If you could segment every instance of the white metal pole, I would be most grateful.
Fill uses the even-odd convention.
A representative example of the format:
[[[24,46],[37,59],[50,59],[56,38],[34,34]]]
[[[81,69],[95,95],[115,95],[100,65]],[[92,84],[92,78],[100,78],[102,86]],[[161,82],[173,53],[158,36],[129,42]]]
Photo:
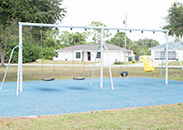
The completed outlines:
[[[165,76],[165,84],[168,84],[168,34],[169,32],[167,30],[166,35],[166,63]]]
[[[20,54],[19,53],[20,61],[20,92],[24,91],[23,90],[23,72],[22,59],[23,59],[22,52],[23,48],[22,43],[22,27],[21,25],[20,36],[20,42],[19,40],[20,44],[19,52]]]
[[[20,46],[15,46],[12,50],[8,64],[7,69],[6,67],[6,71],[2,82],[0,90],[2,90],[6,77],[9,67],[13,53],[16,48]]]
[[[21,66],[20,61],[21,63],[21,49],[20,48],[22,48],[22,26],[19,22],[19,50],[18,61],[18,66],[17,79],[17,90],[16,95],[18,96],[19,91],[20,77],[20,71],[21,67],[19,66]]]
[[[124,62],[126,65],[126,29],[125,31],[125,54],[124,59],[125,57]],[[127,27],[127,14],[126,12],[125,21],[125,30]]]
[[[18,58],[18,65],[17,78],[17,89],[16,94],[18,97],[19,89],[19,82],[20,76],[20,72],[19,69],[20,71],[19,67],[20,65],[19,64],[20,60],[19,59],[21,58]],[[20,47],[19,46],[19,48],[20,48]],[[19,53],[19,55],[20,55],[20,54]]]
[[[98,51],[101,46],[99,46],[96,51],[96,55],[93,68],[92,76],[90,86],[92,86],[93,79],[95,68],[97,56]]]
[[[22,58],[23,60],[22,52],[23,48],[21,43],[20,52],[20,92],[24,91],[23,90],[23,71]]]
[[[105,30],[124,30],[128,31],[126,30],[131,31],[145,31],[143,32],[147,31],[152,32],[152,31],[159,32],[166,32],[169,30],[161,30],[147,29],[139,29],[125,28],[117,28],[103,27],[87,27],[89,29],[102,29],[103,28]],[[57,25],[53,24],[49,24],[35,23],[29,23],[22,22],[18,23],[21,24],[23,26],[36,26],[40,27],[38,26],[47,27],[56,27],[59,28],[57,27],[64,28],[70,28],[71,26]],[[83,29],[81,28],[85,29],[86,27],[87,26],[72,26],[73,29],[74,28],[80,28]]]
[[[109,55],[108,48],[104,45],[105,48],[107,53],[108,64],[110,76],[111,84],[112,90],[114,90],[112,76],[111,67],[110,66]]]
[[[101,60],[100,73],[100,88],[103,88],[103,33],[104,29],[102,26],[101,33]]]

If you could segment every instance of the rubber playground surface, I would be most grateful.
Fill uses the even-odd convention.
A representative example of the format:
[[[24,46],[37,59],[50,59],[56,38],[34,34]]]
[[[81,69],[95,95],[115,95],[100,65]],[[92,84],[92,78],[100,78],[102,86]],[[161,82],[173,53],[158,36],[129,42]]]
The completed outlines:
[[[91,79],[81,80],[83,81],[74,80],[70,79],[66,80],[42,81],[23,81],[23,92],[19,93],[19,96],[16,96],[16,82],[5,82],[3,89],[0,93],[0,117],[28,116],[51,115],[69,113],[88,112],[93,111],[114,109],[135,107],[146,106],[161,105],[179,103],[183,103],[183,81],[175,81],[169,80],[169,84],[166,86],[163,79],[160,84],[158,79],[148,78],[137,77],[133,78],[113,78],[114,86],[114,90],[111,90],[110,78],[104,78],[104,87],[100,88],[100,78],[93,79],[93,84],[94,85],[90,86]]]

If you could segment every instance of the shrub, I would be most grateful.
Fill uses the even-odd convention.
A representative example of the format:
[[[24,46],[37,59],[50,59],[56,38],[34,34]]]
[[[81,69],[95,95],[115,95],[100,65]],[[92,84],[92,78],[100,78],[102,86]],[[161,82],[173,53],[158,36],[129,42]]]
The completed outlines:
[[[39,58],[41,48],[40,47],[36,45],[32,45],[32,43],[28,42],[24,42],[23,45],[23,63],[32,62],[33,62]]]
[[[132,60],[132,63],[136,63],[136,60]]]
[[[33,44],[29,42],[23,41],[23,63],[30,62],[32,62],[39,58],[40,50],[40,49],[37,45],[33,45]],[[17,45],[18,45],[18,43],[14,41],[10,41],[8,44],[6,51],[5,58],[5,62],[6,64],[9,60],[11,53],[12,49]],[[18,63],[18,55],[19,49],[17,49],[19,48],[15,49],[12,57],[11,63]]]
[[[116,61],[113,63],[117,65],[124,64],[124,62]]]
[[[55,48],[53,47],[44,47],[43,50],[43,58],[46,60],[52,60],[53,55],[54,57],[54,52]]]

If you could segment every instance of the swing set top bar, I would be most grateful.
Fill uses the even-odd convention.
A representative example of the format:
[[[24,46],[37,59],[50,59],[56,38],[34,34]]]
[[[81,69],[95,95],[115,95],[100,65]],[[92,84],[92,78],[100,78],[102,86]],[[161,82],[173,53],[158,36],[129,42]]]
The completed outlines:
[[[31,23],[19,22],[19,25],[26,26],[34,26],[49,27],[53,27],[57,28],[55,27],[59,28],[57,27],[66,28],[76,28],[91,29],[101,29],[103,28],[105,30],[119,30],[134,31],[146,31],[153,32],[151,31],[156,32],[169,32],[169,30],[164,30],[150,29],[138,29],[124,28],[116,28],[102,27],[96,27],[82,26],[74,26],[70,25],[72,26],[67,26],[52,24],[35,23]]]

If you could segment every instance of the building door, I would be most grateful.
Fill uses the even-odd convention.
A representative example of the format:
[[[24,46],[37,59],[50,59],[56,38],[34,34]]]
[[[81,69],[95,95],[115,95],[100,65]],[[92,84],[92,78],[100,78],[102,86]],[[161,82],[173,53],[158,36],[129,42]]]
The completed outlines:
[[[91,59],[91,53],[89,52],[87,52],[88,57],[88,61],[92,60]]]

